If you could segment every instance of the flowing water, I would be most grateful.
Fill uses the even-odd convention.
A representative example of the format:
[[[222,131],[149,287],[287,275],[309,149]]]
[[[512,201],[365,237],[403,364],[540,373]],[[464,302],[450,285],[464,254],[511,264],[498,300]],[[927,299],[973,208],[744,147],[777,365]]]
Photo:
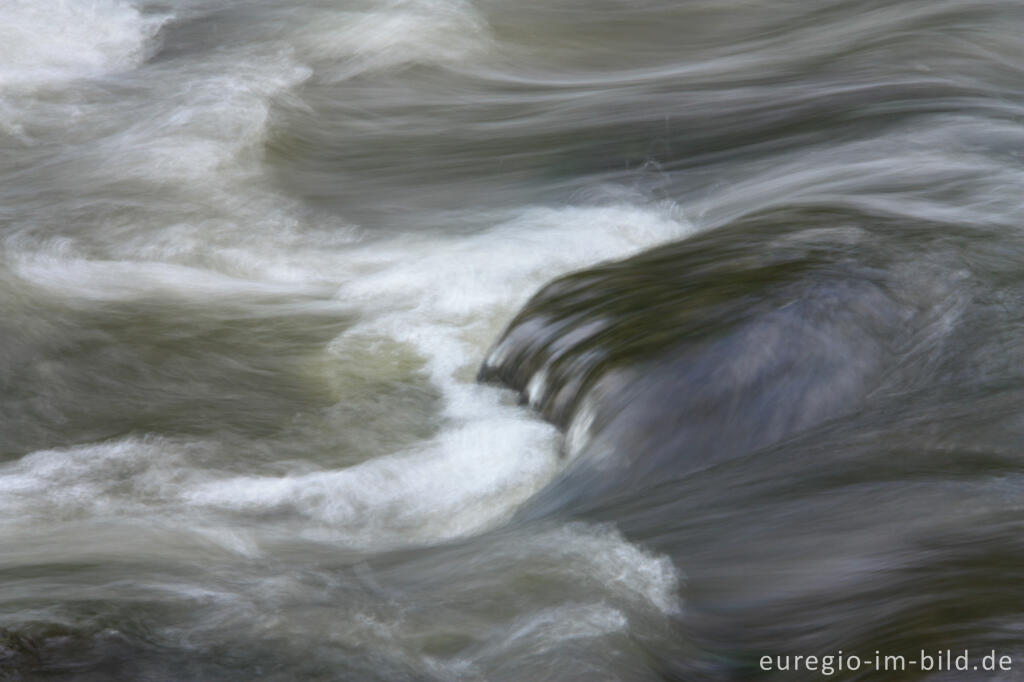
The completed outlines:
[[[950,649],[1011,656],[1010,680],[1024,668],[1024,209],[1024,3],[1014,0],[296,0],[3,0],[0,15],[0,680],[694,680],[823,679],[823,671],[763,670],[762,655],[906,655]],[[885,679],[994,679],[991,671],[924,671],[919,663]],[[867,668],[835,671],[831,679],[875,679]]]

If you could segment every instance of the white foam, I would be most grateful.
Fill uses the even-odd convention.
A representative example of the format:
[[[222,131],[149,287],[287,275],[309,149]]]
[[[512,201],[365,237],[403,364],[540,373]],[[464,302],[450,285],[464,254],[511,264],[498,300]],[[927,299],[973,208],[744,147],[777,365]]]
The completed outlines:
[[[9,518],[33,517],[41,514],[77,517],[109,513],[120,514],[159,504],[175,497],[177,486],[190,470],[182,465],[190,448],[159,438],[130,438],[112,442],[38,451],[0,468],[0,507]]]
[[[361,344],[384,337],[412,348],[426,360],[425,373],[442,395],[444,428],[437,437],[411,450],[377,458],[347,469],[284,477],[237,477],[200,484],[186,496],[189,504],[253,514],[267,509],[290,510],[321,525],[316,531],[359,546],[426,542],[479,532],[501,521],[555,476],[565,461],[559,458],[555,429],[502,399],[502,391],[473,382],[483,346],[493,338],[504,318],[547,280],[573,267],[628,254],[652,243],[685,235],[690,230],[670,205],[642,207],[622,206],[594,208],[532,209],[475,235],[417,239],[404,235],[388,243],[374,243],[335,255],[342,271],[361,274],[350,278],[338,289],[337,300],[359,309],[361,322],[332,342],[341,356],[348,344]]]
[[[399,67],[412,63],[437,64],[457,64],[465,60],[479,58],[493,44],[489,28],[471,3],[460,0],[406,0],[384,3],[369,12],[335,11],[322,13],[296,34],[301,50],[321,65],[320,76],[326,80],[339,80],[367,71]]]
[[[148,44],[168,16],[143,16],[135,6],[122,0],[5,0],[0,6],[0,88],[15,85],[45,84],[82,77],[96,76],[137,66],[146,56]]]
[[[224,247],[206,246],[229,264],[239,258],[249,277],[232,276],[206,268],[159,262],[81,260],[58,248],[56,255],[20,256],[12,268],[21,277],[74,300],[103,301],[150,297],[202,300],[220,296],[256,300],[266,296],[309,294],[342,313],[356,312],[361,322],[332,342],[341,363],[348,347],[388,338],[425,359],[425,373],[444,400],[439,435],[401,452],[383,454],[354,467],[288,476],[234,476],[184,467],[175,475],[152,462],[165,445],[134,441],[37,454],[26,458],[0,482],[1,487],[31,495],[48,489],[62,491],[54,505],[71,513],[103,513],[134,509],[174,479],[180,507],[202,514],[218,510],[263,517],[267,511],[305,519],[308,533],[354,546],[371,547],[430,542],[479,532],[501,522],[558,473],[565,461],[558,456],[559,439],[555,428],[508,402],[503,391],[473,381],[484,349],[510,314],[549,279],[573,268],[628,254],[657,242],[686,235],[690,229],[670,204],[642,207],[624,205],[596,208],[531,209],[498,219],[476,234],[412,238],[405,234],[387,241],[336,248],[311,261],[314,272],[301,272],[301,250],[275,249],[260,243],[238,243],[227,235]],[[104,487],[120,475],[129,476],[125,487]],[[332,298],[322,284],[333,279],[336,294]],[[276,273],[300,269],[279,279]]]
[[[571,457],[578,455],[591,438],[593,425],[596,417],[596,412],[592,399],[588,396],[581,403],[575,412],[566,433],[565,446],[567,454]]]
[[[209,62],[177,65],[157,97],[146,100],[127,126],[108,126],[106,136],[84,142],[77,156],[91,164],[84,176],[99,196],[127,184],[187,191],[190,202],[174,213],[179,223],[162,224],[136,220],[103,226],[107,259],[91,260],[75,236],[40,243],[15,231],[4,240],[16,275],[71,301],[98,302],[147,298],[202,300],[218,297],[316,296],[340,310],[355,308],[362,321],[333,342],[342,358],[348,345],[391,339],[425,359],[425,373],[443,398],[442,431],[434,438],[402,452],[387,453],[352,468],[288,476],[231,476],[192,469],[179,501],[188,509],[232,511],[256,516],[276,508],[311,521],[311,532],[325,533],[352,545],[419,543],[478,532],[499,522],[552,478],[561,466],[556,429],[509,403],[500,390],[473,382],[482,349],[496,336],[501,324],[538,288],[553,276],[687,234],[689,228],[672,205],[533,208],[513,213],[472,216],[480,230],[474,234],[407,234],[362,245],[352,242],[357,235],[331,224],[318,231],[295,201],[269,191],[261,156],[272,105],[312,73],[293,52],[271,45],[258,55],[214,54]],[[318,57],[353,61],[375,68],[415,61],[461,58],[487,41],[487,31],[469,4],[438,0],[395,3],[363,15],[337,14],[347,29],[333,33],[327,23],[319,27]],[[61,507],[96,514],[98,509],[135,509],[136,474],[121,497],[92,486],[112,462],[142,462],[150,448],[136,443],[32,456],[5,483],[27,489],[46,483],[69,491]],[[110,32],[145,23],[131,5],[105,0],[89,11],[112,14]],[[125,40],[104,64],[113,68],[141,58],[142,44]],[[35,468],[46,458],[57,458],[78,483]],[[104,113],[83,107],[84,119]]]
[[[262,148],[270,118],[270,107],[275,100],[287,98],[290,90],[310,77],[311,69],[283,51],[268,55],[244,54],[216,58],[212,63],[194,67],[193,73],[174,74],[174,79],[164,84],[151,111],[143,112],[144,120],[109,138],[101,150],[104,155],[118,160],[118,166],[161,182],[217,181],[216,174],[226,172],[236,175],[243,170],[246,176],[261,172]]]
[[[11,264],[12,271],[23,279],[42,289],[74,299],[102,302],[152,298],[188,300],[237,297],[254,298],[279,295],[311,295],[323,292],[322,288],[309,284],[242,279],[206,269],[159,262],[111,261],[87,260],[40,254],[16,257]]]
[[[474,235],[414,240],[407,237],[332,251],[335,270],[318,272],[312,281],[239,278],[200,268],[157,262],[96,262],[39,256],[17,260],[15,272],[37,285],[91,302],[151,296],[200,300],[225,296],[250,298],[301,293],[323,296],[322,278],[334,277],[338,290],[332,303],[339,310],[357,308],[363,322],[332,342],[341,357],[350,344],[365,344],[381,338],[397,341],[425,358],[425,373],[443,397],[443,428],[436,437],[403,451],[379,456],[353,467],[286,476],[230,476],[183,466],[172,476],[165,464],[173,461],[164,442],[132,441],[37,453],[24,459],[0,481],[0,487],[33,495],[47,489],[62,491],[58,507],[88,513],[135,509],[152,495],[153,487],[174,479],[176,505],[201,515],[218,510],[264,518],[267,512],[282,512],[286,518],[302,518],[309,534],[354,546],[371,547],[430,542],[479,532],[501,522],[556,475],[565,462],[557,455],[559,439],[555,428],[505,400],[504,391],[475,383],[474,374],[486,344],[492,340],[503,322],[539,285],[570,268],[629,253],[656,242],[685,235],[689,229],[670,206],[532,209]],[[232,245],[230,255],[259,261],[264,272],[275,270],[274,259],[295,256]],[[113,470],[122,471],[122,486],[106,487]]]
[[[528,403],[531,407],[538,408],[546,394],[549,368],[545,365],[531,377],[527,385],[526,392]]]
[[[157,74],[160,83],[148,97],[144,91],[123,102],[42,102],[11,108],[8,129],[21,130],[20,117],[65,126],[68,120],[78,121],[71,132],[62,133],[75,148],[68,164],[54,167],[81,193],[107,199],[116,209],[107,214],[117,216],[121,207],[143,206],[146,212],[130,212],[64,238],[41,240],[36,233],[37,217],[7,231],[3,241],[9,253],[22,255],[20,266],[25,277],[54,289],[67,279],[85,286],[65,288],[68,295],[116,297],[115,286],[108,286],[120,275],[142,275],[142,288],[155,279],[173,279],[159,274],[160,262],[195,269],[186,279],[211,279],[197,270],[213,271],[239,279],[303,283],[322,279],[313,271],[318,265],[335,274],[331,250],[359,239],[358,230],[341,218],[323,217],[313,222],[298,200],[273,191],[263,156],[274,102],[291,97],[292,89],[309,77],[312,71],[285,51],[262,54],[217,55],[203,62]],[[124,278],[121,287],[126,298],[134,296],[132,279]],[[125,197],[125,188],[148,194],[141,203],[135,194]],[[103,263],[88,258],[98,250],[108,257]]]
[[[52,524],[57,521],[94,523],[100,518],[112,523],[110,541],[160,545],[176,534],[178,541],[218,547],[234,554],[257,556],[262,552],[250,528],[218,523],[214,520],[196,517],[191,509],[181,503],[182,491],[200,480],[209,480],[211,473],[201,466],[217,448],[204,442],[185,442],[155,437],[131,437],[107,442],[36,451],[0,468],[0,511],[10,522],[0,529],[0,547],[32,531],[41,518]],[[156,538],[144,536],[131,524],[145,522],[148,528],[167,526]],[[93,552],[102,550],[83,545],[73,549],[70,541],[65,544],[68,552]],[[98,526],[90,525],[93,533]],[[152,546],[144,551],[156,551]]]
[[[405,453],[380,457],[346,469],[283,477],[236,477],[195,485],[183,495],[189,505],[240,512],[291,511],[313,523],[306,526],[313,537],[330,539],[351,545],[376,547],[415,542],[428,542],[477,532],[501,520],[554,474],[556,463],[550,455],[557,437],[552,427],[534,420],[515,418],[495,418],[444,431],[439,437]]]
[[[530,208],[513,217],[496,217],[497,225],[476,235],[414,237],[406,234],[391,244],[374,244],[372,253],[354,255],[376,271],[360,278],[342,291],[341,295],[352,301],[389,300],[407,308],[410,301],[419,306],[422,313],[435,313],[445,319],[464,318],[498,306],[516,307],[551,277],[605,260],[623,257],[662,241],[681,238],[693,231],[672,203],[653,206],[620,205],[596,207]]]
[[[385,335],[413,346],[427,359],[430,376],[448,398],[447,415],[457,419],[472,417],[479,402],[471,384],[457,374],[480,362],[479,344],[495,337],[502,321],[548,280],[565,272],[611,258],[622,257],[661,241],[680,238],[692,231],[670,203],[653,207],[620,206],[552,209],[530,209],[474,236],[415,238],[405,236],[390,245],[373,244],[372,249],[352,254],[352,268],[364,273],[341,288],[338,297],[367,311],[367,321],[350,330],[348,335]]]
[[[582,582],[593,581],[599,592],[652,606],[665,615],[677,613],[683,608],[679,590],[684,579],[669,558],[651,553],[629,542],[611,526],[598,526],[580,523],[573,523],[539,535],[531,540],[535,550],[542,549],[551,569],[569,574]]]
[[[625,631],[628,625],[628,619],[623,612],[604,604],[570,604],[570,605],[547,608],[531,614],[515,626],[500,642],[500,649],[528,646],[531,652],[538,653],[557,648],[567,641],[602,637],[613,633]]]

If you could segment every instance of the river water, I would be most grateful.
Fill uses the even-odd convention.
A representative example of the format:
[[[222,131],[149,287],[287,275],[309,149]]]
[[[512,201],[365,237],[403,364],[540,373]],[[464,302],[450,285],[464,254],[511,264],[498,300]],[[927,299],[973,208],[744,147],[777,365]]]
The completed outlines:
[[[1015,0],[550,0],[6,0],[0,6],[0,680],[664,680],[823,679],[822,671],[765,671],[761,656],[917,655],[920,650],[1003,654],[1024,670],[1024,449],[1024,4]],[[992,672],[923,670],[917,661],[892,679],[994,679]],[[871,667],[826,676],[866,680]]]

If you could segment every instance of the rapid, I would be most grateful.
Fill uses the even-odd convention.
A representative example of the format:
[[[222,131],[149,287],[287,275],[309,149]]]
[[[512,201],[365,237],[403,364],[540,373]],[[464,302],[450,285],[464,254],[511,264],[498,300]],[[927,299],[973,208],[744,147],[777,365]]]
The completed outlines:
[[[822,680],[821,672],[764,670],[762,656],[994,651],[1024,665],[1022,594],[1024,550],[1024,2],[996,0],[587,0],[5,0],[0,8],[0,680]],[[907,670],[893,679],[993,679],[992,673]],[[831,679],[869,679],[873,669],[837,671]]]

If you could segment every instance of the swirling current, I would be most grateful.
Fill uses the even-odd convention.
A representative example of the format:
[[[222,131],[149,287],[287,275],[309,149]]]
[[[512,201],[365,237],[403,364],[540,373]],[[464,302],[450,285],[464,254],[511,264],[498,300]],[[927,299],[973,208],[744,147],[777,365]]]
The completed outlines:
[[[418,680],[1013,680],[1024,667],[1024,4],[1018,0],[130,0],[5,0],[0,10],[0,680],[164,681]]]

